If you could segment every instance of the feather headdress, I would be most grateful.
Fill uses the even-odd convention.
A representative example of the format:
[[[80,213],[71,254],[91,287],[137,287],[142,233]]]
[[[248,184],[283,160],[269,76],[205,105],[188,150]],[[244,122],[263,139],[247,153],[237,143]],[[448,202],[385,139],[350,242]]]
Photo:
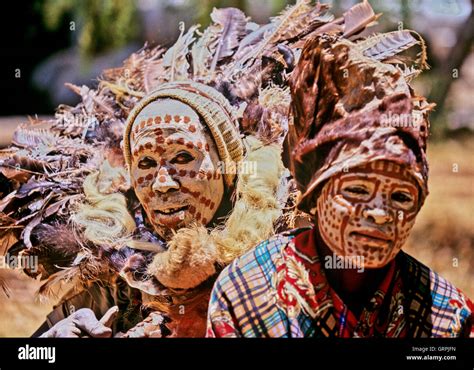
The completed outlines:
[[[365,163],[381,159],[390,160],[409,167],[421,190],[421,204],[428,193],[427,185],[428,169],[426,158],[426,142],[429,130],[428,113],[432,106],[422,98],[415,95],[408,82],[423,69],[427,68],[424,42],[419,35],[411,31],[405,30],[375,35],[363,40],[351,41],[343,38],[339,35],[317,35],[306,42],[297,66],[290,79],[293,121],[285,141],[285,160],[302,194],[299,200],[299,208],[309,213],[322,184],[333,175]],[[416,45],[420,46],[421,51],[409,68],[398,54]],[[358,29],[353,23],[351,29]]]

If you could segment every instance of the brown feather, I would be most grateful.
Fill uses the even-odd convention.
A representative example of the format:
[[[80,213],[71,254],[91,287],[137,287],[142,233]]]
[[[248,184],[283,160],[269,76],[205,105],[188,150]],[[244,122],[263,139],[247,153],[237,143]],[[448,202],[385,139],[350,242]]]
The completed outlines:
[[[366,0],[354,6],[344,13],[344,31],[343,36],[348,37],[356,34],[364,30],[368,26],[379,18],[381,14],[375,14],[371,6],[367,0]]]
[[[225,8],[223,9],[214,9],[211,14],[211,18],[215,23],[219,25],[222,30],[217,41],[217,45],[213,59],[210,68],[211,73],[216,69],[217,63],[223,59],[232,55],[239,44],[239,42],[245,35],[246,18],[244,13],[238,9],[234,8]]]

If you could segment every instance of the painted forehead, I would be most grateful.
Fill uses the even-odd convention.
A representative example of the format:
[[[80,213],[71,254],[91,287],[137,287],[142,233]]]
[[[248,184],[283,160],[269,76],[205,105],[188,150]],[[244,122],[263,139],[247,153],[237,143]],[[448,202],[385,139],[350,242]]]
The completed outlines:
[[[189,106],[177,100],[163,99],[151,103],[144,108],[137,116],[132,126],[130,140],[131,146],[135,146],[144,138],[159,137],[165,134],[170,134],[174,132],[181,132],[204,139],[203,133],[205,128],[196,112]]]
[[[339,173],[339,178],[344,181],[357,179],[368,180],[376,178],[381,179],[385,178],[386,181],[392,181],[398,183],[402,183],[406,185],[410,184],[418,189],[418,184],[409,170],[404,166],[398,165],[397,163],[389,161],[376,161],[351,169],[348,173]]]

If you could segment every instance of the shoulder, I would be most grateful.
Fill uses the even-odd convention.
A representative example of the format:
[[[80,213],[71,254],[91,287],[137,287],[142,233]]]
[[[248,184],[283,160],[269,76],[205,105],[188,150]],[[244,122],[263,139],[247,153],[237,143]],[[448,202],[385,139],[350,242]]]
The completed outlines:
[[[220,285],[224,288],[228,288],[244,280],[249,281],[260,279],[269,279],[272,274],[276,271],[276,259],[280,256],[281,252],[295,236],[306,229],[293,229],[276,235],[260,243],[254,248],[235,260],[222,271],[217,280],[216,285]]]
[[[222,271],[215,284],[212,292],[209,307],[209,316],[216,327],[218,321],[225,317],[226,326],[232,321],[232,326],[239,335],[246,337],[285,337],[288,333],[288,326],[284,316],[280,311],[276,303],[276,290],[273,286],[273,281],[276,274],[278,261],[283,250],[300,231],[299,229],[282,233],[260,243],[253,249],[235,260]]]
[[[455,337],[465,335],[472,335],[472,333],[467,333],[472,331],[473,311],[474,305],[466,295],[447,280],[434,271],[430,269],[430,283],[432,302],[432,312],[433,334],[444,337]]]
[[[460,290],[451,283],[436,272],[411,256],[405,254],[405,260],[408,268],[409,274],[408,278],[413,282],[418,282],[414,294],[419,297],[425,296],[429,299],[431,307],[431,315],[430,319],[432,326],[432,335],[440,337],[450,337],[466,335],[471,335],[472,326],[474,305],[470,299]],[[427,292],[422,291],[427,289]]]

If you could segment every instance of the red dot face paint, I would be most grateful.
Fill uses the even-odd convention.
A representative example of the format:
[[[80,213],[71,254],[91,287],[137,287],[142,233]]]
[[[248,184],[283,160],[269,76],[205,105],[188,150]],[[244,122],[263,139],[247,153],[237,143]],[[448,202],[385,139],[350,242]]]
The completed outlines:
[[[149,219],[158,234],[165,238],[171,236],[170,232],[195,222],[205,224],[214,217],[216,210],[216,204],[220,204],[224,191],[224,183],[222,177],[217,175],[219,169],[218,164],[220,160],[214,141],[201,122],[196,112],[183,103],[169,99],[155,101],[144,107],[138,116],[132,128],[133,134],[130,141],[132,154],[131,173],[136,195],[142,204]]]

